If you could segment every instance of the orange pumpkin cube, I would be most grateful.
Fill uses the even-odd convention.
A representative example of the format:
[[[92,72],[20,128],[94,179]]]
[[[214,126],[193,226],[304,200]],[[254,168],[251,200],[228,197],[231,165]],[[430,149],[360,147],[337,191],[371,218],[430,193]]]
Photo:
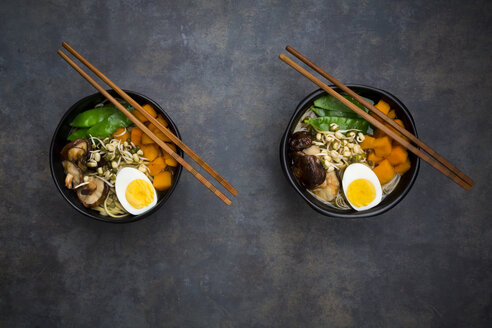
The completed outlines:
[[[154,188],[160,191],[163,191],[169,189],[172,185],[172,176],[171,172],[167,171],[164,171],[154,176],[153,184]]]
[[[168,166],[175,167],[179,166],[178,165],[178,162],[170,155],[168,153],[164,153],[163,155],[165,162]]]
[[[365,135],[363,140],[360,145],[362,149],[369,149],[373,148],[373,143],[374,145],[375,138],[369,135]]]
[[[144,157],[148,159],[149,161],[153,161],[155,159],[159,156],[159,147],[155,144],[149,144],[145,145],[142,145],[141,148],[144,154]]]
[[[390,105],[384,101],[383,100],[379,100],[379,102],[374,106],[386,115],[390,110]]]
[[[411,164],[409,159],[407,158],[404,162],[399,164],[394,168],[396,173],[400,175],[400,176],[404,174],[406,172],[411,168]]]
[[[156,111],[154,109],[150,104],[146,104],[142,106],[143,109],[153,117],[156,117],[157,115]],[[146,117],[137,110],[136,109],[131,113],[136,117],[142,122],[147,122],[148,120]]]
[[[392,149],[392,144],[391,139],[387,136],[383,136],[385,137],[376,138],[373,144],[373,147],[375,152],[378,157],[380,157],[384,158],[390,154]]]
[[[143,134],[141,140],[141,142],[143,145],[154,144],[154,142],[150,137],[145,134]]]
[[[168,147],[169,146],[175,153],[177,150],[177,148],[175,144],[173,143],[166,143]]]
[[[383,158],[382,157],[378,157],[374,152],[372,152],[368,155],[367,160],[371,162],[372,162],[373,165],[375,165],[379,163],[379,162],[383,160]]]
[[[392,166],[389,162],[389,161],[385,159],[379,163],[379,165],[374,168],[373,171],[376,175],[380,182],[382,186],[390,181],[391,181],[394,176],[395,172]]]
[[[114,138],[119,140],[122,142],[126,141],[130,136],[126,128],[118,128],[113,134],[113,136]]]
[[[394,166],[402,163],[406,161],[408,157],[408,153],[406,149],[400,145],[392,146],[392,150],[390,154],[388,155],[386,159]]]
[[[150,175],[155,176],[161,172],[167,166],[163,158],[164,157],[158,156],[160,157],[157,157],[152,161],[148,164],[149,172],[150,170]]]
[[[136,127],[133,127],[131,131],[131,143],[132,141],[135,146],[141,145],[141,141],[142,135],[143,134],[142,130]]]
[[[395,110],[390,110],[387,115],[389,118],[394,119],[396,118],[396,114]]]

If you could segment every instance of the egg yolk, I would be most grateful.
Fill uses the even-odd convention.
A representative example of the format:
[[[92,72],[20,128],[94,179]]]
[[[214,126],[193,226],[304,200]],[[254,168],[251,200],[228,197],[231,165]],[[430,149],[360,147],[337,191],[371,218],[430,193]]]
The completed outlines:
[[[370,204],[374,200],[376,196],[376,191],[374,186],[369,180],[365,179],[357,179],[352,182],[348,186],[346,194],[348,199],[354,206],[359,207],[366,206]]]
[[[147,206],[153,201],[154,197],[153,187],[146,181],[142,179],[136,179],[129,183],[126,189],[125,196],[129,204],[135,208],[140,209]]]

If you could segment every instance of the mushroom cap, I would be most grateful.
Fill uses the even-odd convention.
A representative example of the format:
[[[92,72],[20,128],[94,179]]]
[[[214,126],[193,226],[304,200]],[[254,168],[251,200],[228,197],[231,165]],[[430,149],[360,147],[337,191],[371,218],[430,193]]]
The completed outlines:
[[[80,168],[84,169],[86,168],[85,163],[89,153],[90,144],[88,140],[84,139],[77,139],[64,146],[61,152],[62,160],[67,160],[76,163]]]
[[[326,170],[323,166],[320,161],[316,156],[310,155],[306,155],[298,158],[295,163],[293,167],[293,172],[301,184],[306,188],[311,189],[323,183],[325,179],[326,175]]]
[[[298,151],[302,150],[311,146],[312,144],[313,139],[310,133],[306,131],[298,131],[291,135],[290,139],[289,137],[289,142],[290,150],[294,151]]]
[[[77,165],[70,161],[66,160],[65,159],[62,163],[66,176],[65,180],[65,184],[68,189],[72,189],[76,186],[83,182],[83,176],[84,176],[82,171]]]
[[[88,177],[88,184],[84,185],[77,189],[77,195],[79,199],[85,207],[94,207],[100,205],[106,198],[109,191],[109,187],[105,182],[100,179],[93,177]]]

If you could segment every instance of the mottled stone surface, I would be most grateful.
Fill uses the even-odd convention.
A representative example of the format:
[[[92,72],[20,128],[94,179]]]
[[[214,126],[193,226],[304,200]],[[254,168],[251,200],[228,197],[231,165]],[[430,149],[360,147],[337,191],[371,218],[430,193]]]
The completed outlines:
[[[492,6],[490,1],[178,1],[1,1],[0,6],[0,261],[0,327],[492,327],[492,227],[490,197],[492,94]],[[399,205],[384,215],[363,221],[329,219],[311,210],[286,182],[279,165],[278,142],[292,112],[300,99],[317,88],[276,58],[289,43],[343,81],[378,86],[398,96],[412,111],[421,137],[475,179],[478,184],[468,193],[424,163],[412,191]],[[49,173],[48,154],[50,140],[59,118],[73,102],[95,91],[55,54],[62,41],[67,41],[122,87],[149,95],[167,109],[180,128],[183,139],[241,191],[230,208],[222,204],[185,171],[171,201],[149,219],[121,226],[92,221],[74,211],[57,191]]]

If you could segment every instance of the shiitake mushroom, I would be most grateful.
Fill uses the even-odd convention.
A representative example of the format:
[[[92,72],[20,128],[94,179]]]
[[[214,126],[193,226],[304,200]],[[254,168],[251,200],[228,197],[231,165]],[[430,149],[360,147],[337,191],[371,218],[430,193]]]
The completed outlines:
[[[100,179],[90,176],[87,180],[88,184],[84,185],[77,189],[77,195],[80,200],[85,207],[94,207],[100,205],[105,199],[108,193],[109,189],[108,185]]]
[[[300,184],[309,189],[312,189],[317,186],[321,184],[325,181],[326,174],[326,170],[323,166],[321,162],[316,156],[310,155],[306,155],[298,157],[295,161],[293,168],[293,172]]]
[[[291,151],[300,151],[311,146],[312,144],[313,139],[310,133],[309,133],[305,131],[298,131],[291,135],[289,139],[289,146]]]

